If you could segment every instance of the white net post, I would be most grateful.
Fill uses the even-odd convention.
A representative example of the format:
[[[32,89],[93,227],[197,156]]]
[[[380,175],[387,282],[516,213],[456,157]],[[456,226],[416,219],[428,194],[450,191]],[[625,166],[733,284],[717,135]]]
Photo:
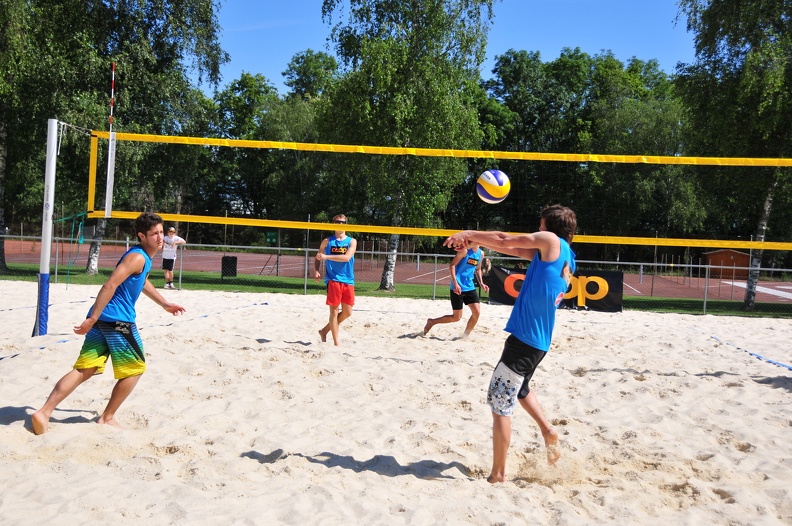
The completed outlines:
[[[57,151],[58,123],[57,119],[48,119],[48,126],[44,194],[40,267],[38,277],[38,303],[36,311],[36,322],[31,336],[38,336],[47,334],[49,294],[49,287],[53,222]]]

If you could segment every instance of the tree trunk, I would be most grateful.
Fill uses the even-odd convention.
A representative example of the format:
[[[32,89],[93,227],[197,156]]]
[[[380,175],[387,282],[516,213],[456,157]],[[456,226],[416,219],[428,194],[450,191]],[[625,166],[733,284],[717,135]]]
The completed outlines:
[[[95,233],[94,239],[91,243],[86,268],[86,273],[89,275],[96,275],[98,272],[98,263],[101,246],[101,242],[104,236],[106,227],[106,219],[102,218],[97,221],[97,225]]]
[[[742,310],[747,311],[753,311],[755,307],[756,288],[758,283],[763,251],[764,250],[753,250],[752,254],[745,295]],[[761,242],[765,240],[767,225],[771,212],[774,195],[779,183],[779,175],[776,174],[767,192],[757,228],[755,240]]]
[[[4,185],[6,176],[7,158],[7,131],[4,118],[0,114],[0,234],[5,235],[6,231],[4,221]],[[0,274],[9,274],[5,254],[5,237],[0,238]]]
[[[394,278],[394,274],[397,255],[398,244],[400,238],[400,234],[391,234],[389,237],[387,254],[386,257],[380,284],[377,290],[383,290],[392,292],[395,291]]]

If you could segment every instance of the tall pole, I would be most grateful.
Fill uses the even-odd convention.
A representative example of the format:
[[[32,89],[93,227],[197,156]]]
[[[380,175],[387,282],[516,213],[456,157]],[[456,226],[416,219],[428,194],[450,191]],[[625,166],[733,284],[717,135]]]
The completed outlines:
[[[114,61],[111,66],[111,90],[110,103],[109,126],[109,132],[112,133],[112,129],[114,120],[113,112],[114,114],[114,93],[115,75],[116,65]]]
[[[114,120],[114,101],[115,73],[116,65],[114,61],[112,64],[110,103],[109,128],[109,141],[108,158],[107,177],[105,207],[105,218],[111,218],[113,197],[114,177],[114,170],[116,150],[116,140],[114,132],[112,131]]]
[[[58,124],[57,119],[48,119],[48,126],[46,157],[42,233],[40,264],[38,279],[38,299],[36,321],[33,331],[32,336],[47,335],[49,294],[50,266],[52,241],[55,185],[57,152]]]

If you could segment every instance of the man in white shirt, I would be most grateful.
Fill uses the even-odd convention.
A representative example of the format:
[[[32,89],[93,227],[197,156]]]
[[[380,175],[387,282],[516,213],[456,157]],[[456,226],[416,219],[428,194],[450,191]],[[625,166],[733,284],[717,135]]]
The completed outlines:
[[[177,255],[177,245],[187,243],[184,239],[176,235],[176,231],[175,227],[171,226],[163,240],[162,259],[162,268],[164,272],[165,282],[164,289],[175,289],[173,282],[173,271],[175,262]]]

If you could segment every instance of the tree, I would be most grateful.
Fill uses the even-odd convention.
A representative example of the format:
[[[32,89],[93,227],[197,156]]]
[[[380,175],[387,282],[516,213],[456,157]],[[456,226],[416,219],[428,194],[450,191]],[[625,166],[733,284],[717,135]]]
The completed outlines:
[[[321,178],[326,171],[327,153],[284,150],[271,150],[269,154],[273,159],[273,171],[270,175],[268,183],[268,192],[271,197],[267,205],[271,216],[283,219],[305,221],[315,210],[319,210],[323,202]],[[316,126],[316,116],[320,102],[315,98],[304,98],[289,96],[274,103],[263,122],[262,135],[273,140],[291,142],[314,143],[320,142]]]
[[[225,212],[235,216],[266,217],[267,213],[266,199],[267,195],[266,188],[267,179],[273,170],[273,159],[266,150],[246,148],[221,148],[218,153],[221,169],[215,181],[217,186],[215,191],[219,196]],[[257,74],[242,73],[241,77],[233,82],[216,96],[216,102],[220,117],[221,137],[245,140],[263,140],[262,132],[267,114],[278,99],[277,91],[263,75]]]
[[[591,151],[611,154],[677,156],[683,153],[682,133],[685,116],[680,99],[675,95],[670,77],[661,71],[656,60],[644,61],[634,58],[624,65],[609,53],[595,58],[592,87],[593,95],[590,109],[591,133],[587,146]],[[673,165],[621,164],[605,165],[593,162],[588,171],[592,187],[591,194],[604,212],[617,209],[630,210],[625,214],[602,213],[590,218],[600,231],[613,235],[630,235],[641,232],[673,236],[700,230],[705,216],[705,209],[698,191],[699,180],[690,169]]]
[[[118,64],[119,89],[117,93],[118,108],[123,110],[117,119],[117,127],[126,131],[171,134],[179,133],[184,124],[180,120],[189,87],[186,71],[190,67],[197,70],[199,81],[207,77],[210,83],[219,83],[219,66],[229,59],[219,46],[219,28],[215,11],[218,6],[216,0],[203,0],[148,2],[141,3],[133,0],[120,0],[107,6],[107,12],[102,13],[101,5],[95,14],[100,16],[96,45]],[[122,195],[117,196],[120,203],[126,202],[130,208],[153,209],[160,188],[168,188],[167,181],[174,179],[174,173],[162,167],[171,165],[139,163],[120,165],[126,167],[119,172],[117,188],[128,188],[127,199]],[[99,243],[95,242],[91,245],[88,272],[96,272]],[[133,154],[158,149],[143,145],[132,147]],[[97,231],[99,242],[104,232],[105,220],[98,220]]]
[[[285,85],[292,89],[291,95],[302,98],[315,98],[323,94],[334,81],[338,73],[338,64],[335,58],[323,52],[316,52],[309,49],[295,55],[290,62],[286,69],[282,74],[286,78]]]
[[[14,0],[1,4],[0,18],[6,43],[0,45],[0,71],[5,72],[0,83],[0,130],[5,127],[6,136],[0,131],[0,156],[7,155],[5,167],[0,162],[0,185],[5,193],[5,203],[24,204],[41,200],[27,197],[36,193],[44,156],[43,147],[47,119],[55,117],[84,128],[99,129],[106,127],[109,102],[110,63],[118,63],[116,99],[117,107],[116,130],[171,133],[179,129],[182,104],[189,89],[186,69],[194,68],[211,83],[219,82],[219,66],[229,58],[219,47],[215,0],[197,0],[149,2],[122,0],[86,4],[77,0]],[[170,174],[142,163],[117,165],[117,197],[120,203],[151,209],[158,182]],[[68,185],[85,188],[87,176],[84,169],[60,174]],[[14,211],[22,217],[39,217],[42,210],[25,207]],[[135,156],[143,146],[129,148],[119,155]],[[98,256],[98,243],[92,246],[92,260]],[[97,229],[101,237],[105,221],[100,220]],[[74,155],[83,155],[77,147]],[[89,262],[89,272],[96,268]]]
[[[497,57],[493,73],[496,77],[484,83],[490,97],[508,112],[505,123],[501,122],[503,133],[496,149],[505,151],[536,152],[564,152],[577,153],[581,151],[581,139],[589,127],[582,112],[586,108],[587,92],[590,80],[591,58],[578,50],[564,49],[558,60],[551,63],[543,63],[538,52],[518,51],[512,49]],[[579,167],[572,163],[506,161],[498,164],[511,177],[512,189],[509,199],[500,205],[511,229],[532,231],[538,226],[536,222],[542,207],[557,201],[576,207],[575,191]],[[552,184],[560,180],[566,184]]]
[[[29,19],[25,0],[8,0],[0,6],[0,234],[5,234],[5,187],[7,170],[8,148],[8,137],[9,119],[12,119],[13,109],[19,106],[17,86],[19,79],[23,74],[29,57],[26,41]],[[0,242],[0,273],[7,273],[8,269],[5,257],[5,246],[3,238]]]
[[[343,78],[327,91],[322,104],[323,133],[328,142],[410,147],[466,149],[481,143],[473,96],[485,50],[488,27],[494,0],[407,0],[391,1],[349,0],[349,21],[336,23],[330,38],[336,45],[337,54],[346,70]],[[401,156],[366,156],[339,158],[339,177],[329,182],[328,206],[343,207],[346,214],[392,225],[428,226],[436,223],[438,213],[447,206],[453,188],[466,177],[466,163],[456,159]],[[380,285],[381,290],[393,290],[393,273],[399,235],[389,237],[388,254]],[[323,0],[322,17],[329,22],[344,2],[340,0]],[[346,199],[339,193],[332,194],[332,188],[345,188]]]
[[[683,64],[678,67],[678,84],[682,98],[690,109],[692,123],[689,144],[695,154],[742,157],[790,157],[792,150],[792,70],[792,3],[786,0],[747,2],[739,0],[679,0],[679,5],[689,30],[695,32],[696,60],[693,64]],[[789,202],[790,185],[787,172],[782,169],[760,170],[748,168],[726,172],[716,183],[716,189],[738,186],[743,196],[756,196],[747,205],[757,211],[754,240],[764,241],[771,223],[774,202],[781,198]],[[762,250],[753,253],[744,302],[745,310],[753,310]],[[777,229],[789,233],[789,227]]]

